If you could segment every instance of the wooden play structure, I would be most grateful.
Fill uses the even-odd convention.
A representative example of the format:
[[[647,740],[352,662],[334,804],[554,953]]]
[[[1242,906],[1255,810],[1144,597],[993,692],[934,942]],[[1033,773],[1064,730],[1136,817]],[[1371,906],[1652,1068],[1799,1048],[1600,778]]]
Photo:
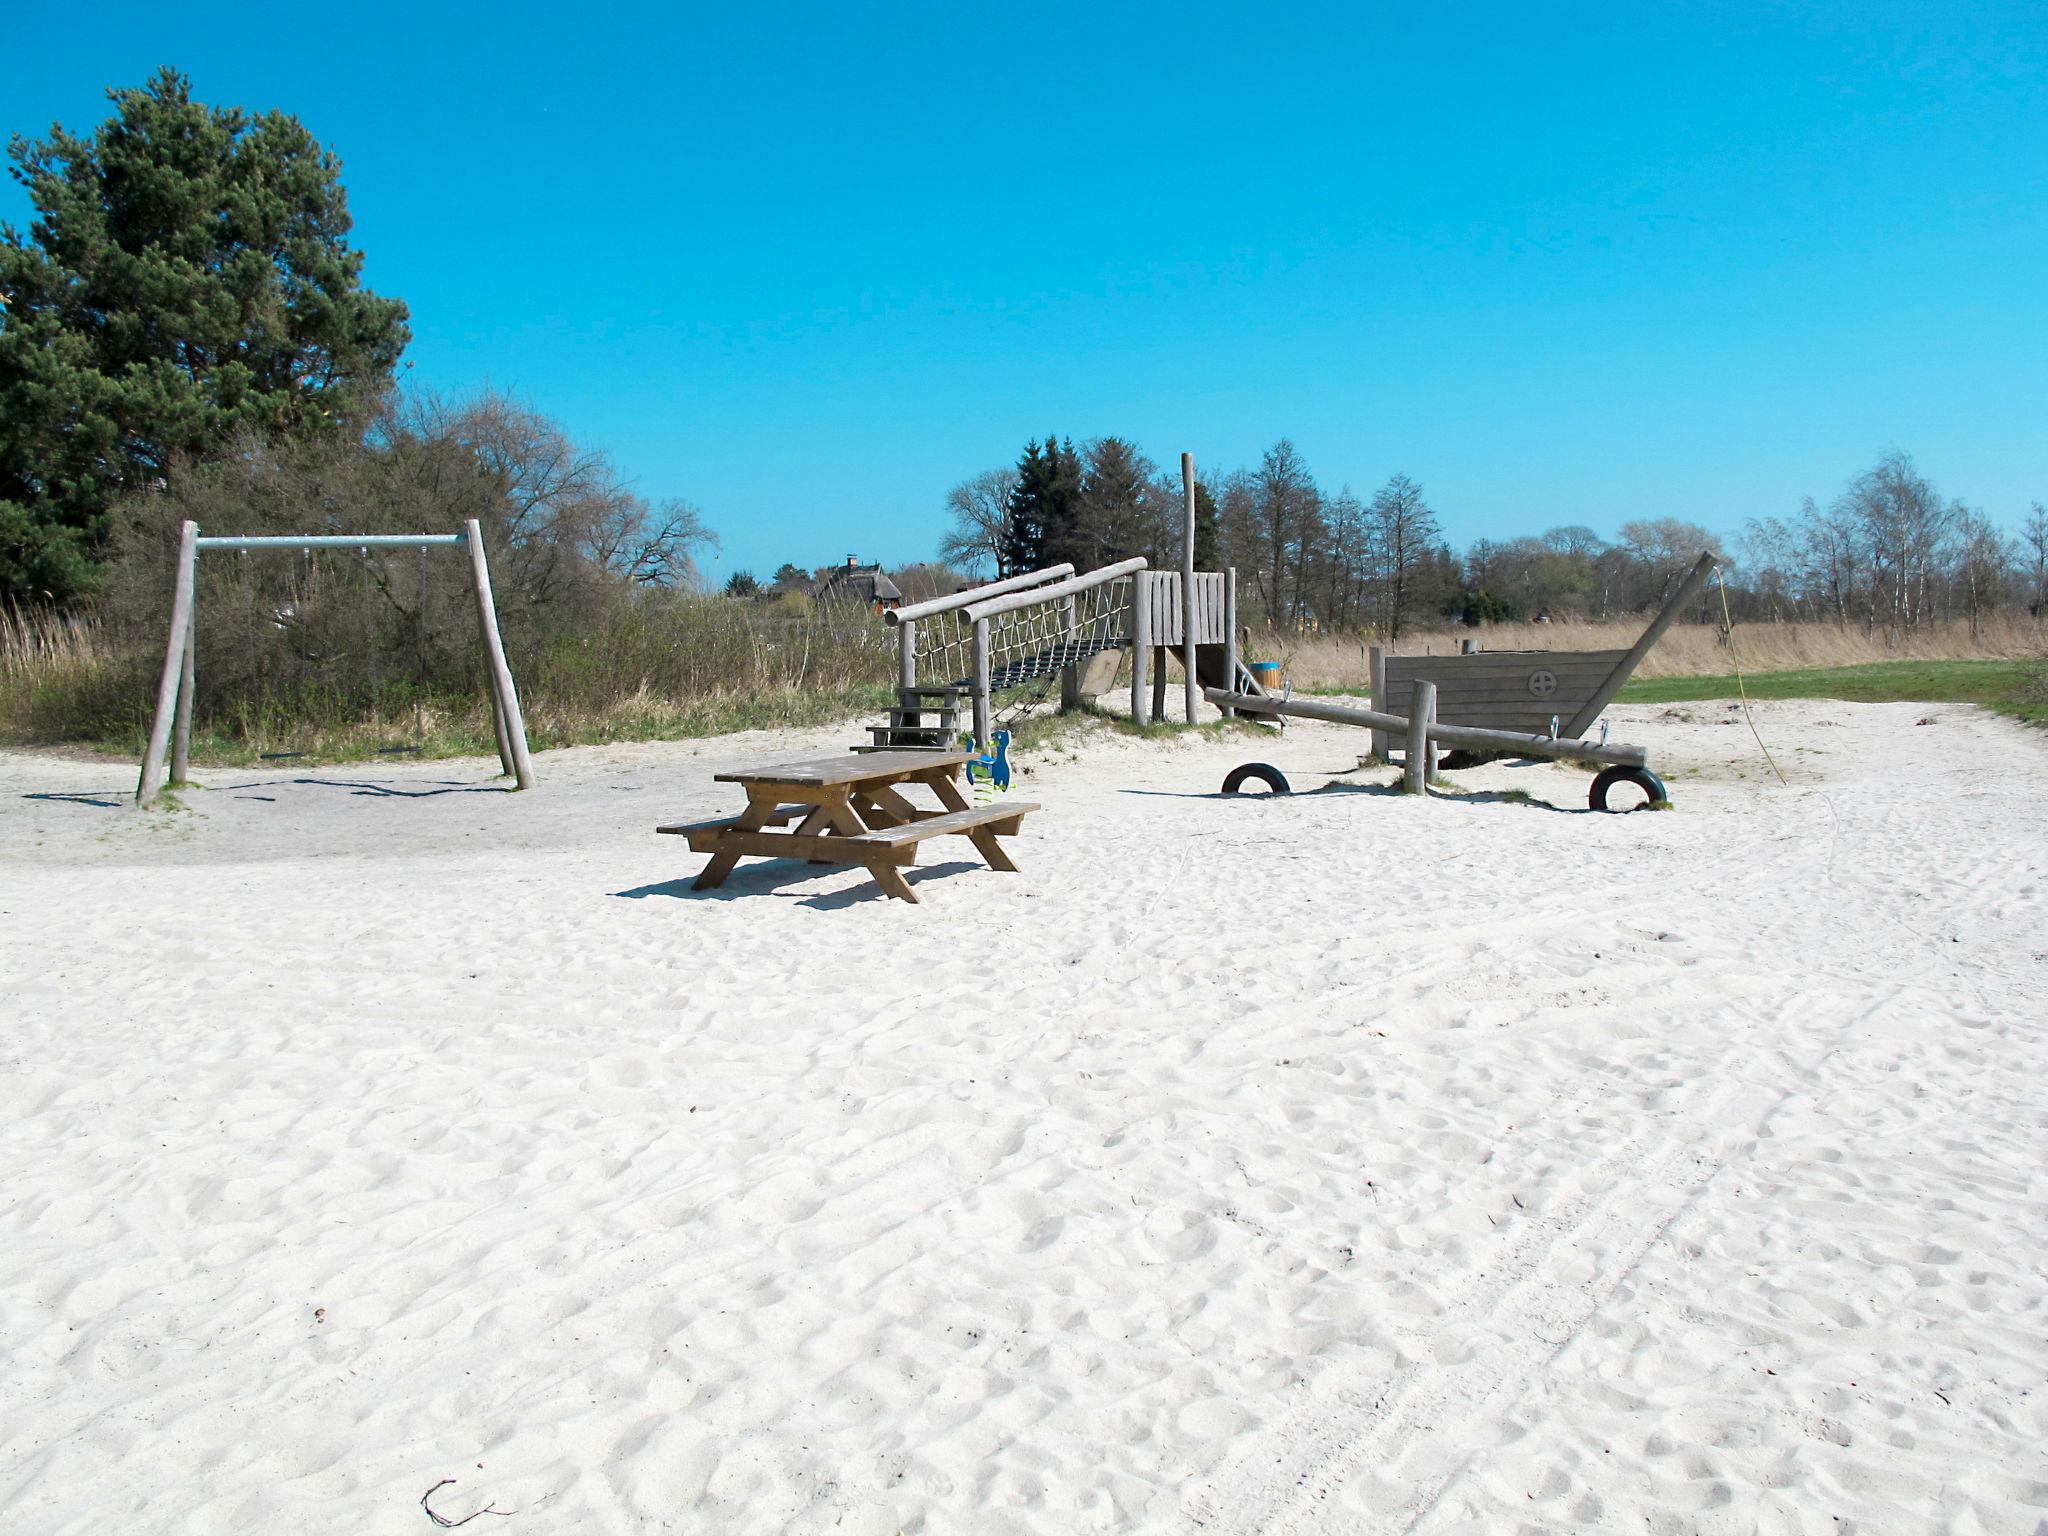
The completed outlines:
[[[1623,784],[1639,788],[1651,805],[1668,804],[1667,788],[1649,766],[1644,749],[1584,736],[1689,601],[1699,592],[1717,562],[1704,552],[1631,648],[1625,651],[1573,652],[1554,651],[1480,652],[1470,642],[1459,655],[1394,657],[1373,646],[1370,658],[1373,709],[1244,693],[1210,687],[1206,696],[1219,706],[1278,724],[1295,717],[1358,726],[1371,730],[1373,756],[1393,762],[1398,747],[1407,792],[1424,794],[1441,767],[1462,767],[1509,755],[1573,761],[1598,767],[1588,795],[1591,809],[1607,810],[1610,792]],[[1266,763],[1236,768],[1224,784],[1227,793],[1254,779],[1283,794],[1289,788],[1283,775]],[[1439,762],[1440,748],[1454,753],[1452,761]],[[1406,715],[1392,712],[1405,703]]]
[[[1055,565],[889,612],[883,619],[898,630],[898,701],[886,725],[869,727],[874,740],[857,751],[950,748],[960,732],[963,701],[971,710],[972,737],[983,752],[989,747],[996,694],[1059,678],[1062,709],[1109,690],[1125,650],[1131,654],[1131,715],[1141,725],[1165,716],[1167,655],[1177,654],[1184,672],[1184,713],[1193,724],[1202,684],[1263,697],[1265,692],[1241,663],[1236,643],[1236,571],[1196,572],[1193,568],[1194,482],[1191,456],[1183,454],[1185,525],[1181,571],[1153,571],[1142,556],[1077,574],[1071,564]]]
[[[187,781],[194,689],[197,564],[202,552],[309,551],[323,549],[367,551],[372,548],[466,548],[478,614],[480,642],[486,655],[498,750],[503,770],[522,790],[532,786],[533,776],[522,711],[499,631],[484,543],[478,521],[470,520],[455,534],[202,537],[197,523],[187,520],[182,525],[165,660],[160,678],[152,727],[140,773],[134,804],[144,807],[158,789],[168,748],[172,783]]]
[[[1416,683],[1426,680],[1435,686],[1437,718],[1448,723],[1538,736],[1577,738],[1587,732],[1661,637],[1705,583],[1717,563],[1712,553],[1703,553],[1633,645],[1625,651],[1481,651],[1469,640],[1462,654],[1395,656],[1376,646],[1369,653],[1372,706],[1382,712],[1397,711],[1412,700]],[[1374,729],[1373,751],[1382,758],[1390,757],[1391,732]]]

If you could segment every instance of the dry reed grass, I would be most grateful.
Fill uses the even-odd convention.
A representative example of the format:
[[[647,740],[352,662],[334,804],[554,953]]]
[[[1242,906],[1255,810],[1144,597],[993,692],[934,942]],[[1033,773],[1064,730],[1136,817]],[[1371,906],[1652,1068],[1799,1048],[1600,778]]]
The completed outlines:
[[[2020,660],[2048,657],[2048,624],[2026,617],[1996,616],[1972,626],[1964,622],[1924,628],[1898,639],[1852,626],[1782,623],[1737,624],[1730,647],[1716,625],[1674,624],[1645,659],[1635,675],[1644,678],[1710,676],[1728,673],[1736,665],[1746,672],[1842,667],[1897,660],[1995,659]],[[1626,650],[1641,636],[1645,620],[1614,622],[1513,623],[1412,635],[1390,646],[1400,654],[1451,654],[1467,639],[1476,639],[1483,650]],[[1366,687],[1370,637],[1291,636],[1255,632],[1250,650],[1257,657],[1281,661],[1284,675],[1298,689]]]

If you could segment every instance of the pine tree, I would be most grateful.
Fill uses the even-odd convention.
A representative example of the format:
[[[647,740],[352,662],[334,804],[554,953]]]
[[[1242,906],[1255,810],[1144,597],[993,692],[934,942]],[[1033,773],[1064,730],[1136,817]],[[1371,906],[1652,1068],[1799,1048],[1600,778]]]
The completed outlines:
[[[1018,574],[1069,561],[1081,569],[1088,553],[1082,514],[1082,467],[1070,438],[1064,445],[1050,433],[1043,442],[1029,442],[1017,466],[1017,483],[1011,492],[1009,522],[1003,533],[1001,566],[1007,574]]]
[[[1090,569],[1093,553],[1084,506],[1084,475],[1081,460],[1070,437],[1062,444],[1055,444],[1049,435],[1046,446],[1046,480],[1043,494],[1044,558],[1048,564],[1072,563],[1078,571]]]
[[[1045,564],[1046,537],[1045,506],[1050,475],[1047,452],[1035,441],[1028,443],[1017,464],[1015,483],[1010,491],[1008,519],[1002,531],[999,565],[1003,575],[1015,575],[1042,568]],[[1053,448],[1052,440],[1048,439],[1047,448]]]
[[[111,91],[116,114],[85,139],[56,128],[47,142],[11,141],[12,176],[26,188],[36,215],[28,233],[0,230],[0,598],[62,601],[91,587],[112,501],[123,493],[161,483],[183,458],[203,456],[249,430],[271,437],[332,428],[358,412],[388,382],[408,336],[405,307],[360,287],[361,255],[346,244],[351,223],[336,161],[293,116],[208,107],[192,99],[187,78],[165,68],[143,88]]]

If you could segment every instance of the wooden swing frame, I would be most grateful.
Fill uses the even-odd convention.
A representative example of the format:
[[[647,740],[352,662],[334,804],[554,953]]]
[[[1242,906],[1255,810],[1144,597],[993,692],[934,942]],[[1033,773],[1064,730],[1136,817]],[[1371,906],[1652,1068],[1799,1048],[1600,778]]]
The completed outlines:
[[[522,790],[533,786],[533,773],[521,706],[499,632],[484,543],[478,521],[471,519],[455,534],[202,537],[197,522],[183,521],[164,666],[159,681],[154,717],[133,803],[144,808],[157,792],[168,750],[172,785],[188,782],[195,663],[194,635],[197,562],[201,552],[339,549],[465,547],[468,553],[481,639],[486,654],[497,745],[502,768]]]

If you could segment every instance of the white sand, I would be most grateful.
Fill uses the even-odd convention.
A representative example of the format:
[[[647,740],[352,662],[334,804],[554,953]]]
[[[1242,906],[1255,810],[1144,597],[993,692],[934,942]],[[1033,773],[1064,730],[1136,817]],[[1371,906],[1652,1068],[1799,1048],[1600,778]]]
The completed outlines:
[[[1260,802],[1213,795],[1228,765],[1261,755],[1313,788],[1354,762],[1362,734],[1311,726],[1258,746],[1098,743],[1034,766],[1016,877],[942,851],[912,907],[875,896],[861,874],[749,863],[717,894],[685,889],[700,861],[654,823],[733,807],[713,768],[843,746],[848,730],[546,754],[537,794],[478,793],[482,763],[206,775],[186,815],[120,811],[132,766],[0,756],[0,1531],[430,1532],[421,1494],[484,1532],[1347,1532],[1489,1530],[2039,1532],[2048,1509],[2048,739],[1965,708],[1778,703],[1759,712],[1796,785],[1769,783],[1746,731],[1718,704],[1615,712],[1672,769],[1676,814],[1597,817],[1514,803],[1336,792]],[[1582,809],[1583,772],[1502,765],[1464,779]]]

